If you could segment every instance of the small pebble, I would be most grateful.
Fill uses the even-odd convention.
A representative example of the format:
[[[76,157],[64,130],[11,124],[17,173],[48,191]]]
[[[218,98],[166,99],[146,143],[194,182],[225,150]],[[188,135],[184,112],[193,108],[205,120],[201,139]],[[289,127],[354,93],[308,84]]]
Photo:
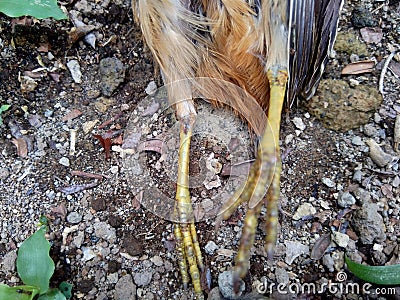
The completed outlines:
[[[0,179],[6,179],[9,175],[10,174],[8,170],[8,168],[0,168]]]
[[[146,94],[150,95],[154,94],[157,89],[157,85],[156,85],[155,81],[151,81],[145,89]]]
[[[367,145],[368,145],[370,149],[369,154],[374,163],[378,165],[380,167],[384,167],[393,160],[392,156],[384,152],[382,148],[372,139],[367,140]]]
[[[330,188],[334,188],[335,186],[335,181],[334,183],[331,179],[327,178],[322,178],[322,183],[326,185],[326,186]]]
[[[338,201],[338,205],[341,207],[345,208],[355,204],[356,202],[356,200],[354,196],[352,195],[347,191],[339,195]]]
[[[158,256],[153,256],[155,257],[151,258],[151,261],[154,265],[159,267],[163,265],[163,260],[160,256],[156,255]]]
[[[304,124],[302,119],[298,117],[294,117],[296,118],[293,118],[293,122],[296,127],[297,128],[302,131],[304,131],[306,127],[306,125]]]
[[[67,66],[71,73],[73,80],[77,83],[81,83],[82,81],[82,74],[80,68],[79,62],[76,60],[71,60],[67,62]]]
[[[325,256],[324,254],[322,261],[323,265],[327,268],[329,272],[334,272],[334,262],[330,254],[326,254]]]
[[[359,146],[363,146],[366,144],[362,141],[361,137],[357,136],[356,136],[354,137],[353,137],[352,141],[351,141],[353,145]]]
[[[82,220],[82,215],[76,212],[72,212],[67,215],[67,221],[72,224],[77,224],[81,222]]]
[[[243,280],[239,279],[239,289],[238,293],[235,294],[233,283],[233,279],[234,273],[233,271],[226,271],[218,275],[218,283],[219,289],[223,297],[229,299],[238,299],[242,294],[245,289],[245,284]]]
[[[395,176],[394,180],[393,178],[392,186],[396,188],[400,186],[400,178],[399,176]]]
[[[275,271],[275,275],[276,281],[280,284],[285,284],[285,285],[289,283],[289,275],[287,271],[285,269],[277,267]]]
[[[290,144],[293,140],[294,136],[293,134],[290,134],[286,136],[285,139],[285,143],[286,145]]]
[[[353,181],[360,183],[361,183],[363,175],[362,171],[360,170],[356,170],[353,175]]]
[[[142,272],[139,272],[134,274],[134,281],[137,286],[146,286],[150,284],[152,277],[152,272],[146,271]]]
[[[210,241],[206,244],[205,248],[204,248],[206,253],[210,255],[213,255],[216,250],[218,250],[219,247],[217,245],[214,241]]]
[[[70,162],[68,158],[66,157],[62,157],[59,161],[60,164],[64,166],[68,167],[70,166]]]
[[[350,237],[346,234],[345,234],[338,232],[333,232],[332,240],[340,247],[346,248],[349,242]]]
[[[120,278],[115,286],[114,298],[112,299],[119,300],[135,300],[136,298],[136,287],[133,282],[132,277],[130,274],[126,274],[128,275],[125,275]]]
[[[378,132],[376,128],[375,128],[373,124],[367,124],[365,125],[363,130],[365,135],[369,137],[373,137],[378,135]]]
[[[304,217],[313,215],[316,213],[316,209],[309,203],[304,203],[300,205],[294,214],[293,217],[294,220],[299,220],[303,218]]]

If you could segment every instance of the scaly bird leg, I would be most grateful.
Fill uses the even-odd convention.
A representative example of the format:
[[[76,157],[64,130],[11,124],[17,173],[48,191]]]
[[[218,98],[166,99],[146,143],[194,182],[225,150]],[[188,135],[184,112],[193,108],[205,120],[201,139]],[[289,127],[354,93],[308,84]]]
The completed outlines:
[[[178,166],[177,188],[176,195],[176,206],[177,220],[178,224],[175,224],[174,231],[179,259],[179,266],[184,286],[186,288],[189,281],[187,269],[189,268],[189,271],[197,298],[202,300],[203,296],[200,281],[199,267],[202,272],[204,268],[200,248],[194,223],[194,219],[192,205],[189,190],[189,169],[190,143],[194,119],[193,115],[180,120],[180,142]]]
[[[285,96],[286,86],[288,76],[286,70],[277,68],[272,68],[267,71],[268,79],[270,83],[270,99],[268,113],[268,119],[269,123],[262,137],[259,147],[256,160],[250,171],[250,174],[240,195],[235,194],[231,202],[224,212],[224,219],[228,218],[240,203],[248,202],[249,207],[246,213],[242,235],[238,252],[235,261],[235,272],[237,276],[243,278],[246,274],[249,268],[250,251],[254,242],[257,225],[262,206],[265,203],[267,209],[266,220],[267,235],[265,247],[270,258],[273,252],[277,237],[278,211],[278,204],[280,189],[280,182],[281,164],[279,144],[279,133],[280,129],[281,113]]]

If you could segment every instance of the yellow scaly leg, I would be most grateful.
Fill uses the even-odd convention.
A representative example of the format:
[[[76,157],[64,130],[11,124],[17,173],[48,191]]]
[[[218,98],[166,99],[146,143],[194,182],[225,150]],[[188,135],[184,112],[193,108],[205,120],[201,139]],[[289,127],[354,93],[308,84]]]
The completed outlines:
[[[268,112],[268,117],[269,125],[266,129],[262,137],[259,147],[256,160],[251,170],[244,188],[240,195],[233,199],[231,205],[236,207],[243,202],[249,202],[249,207],[244,222],[244,226],[239,248],[238,253],[235,259],[235,270],[236,276],[243,278],[246,274],[249,268],[250,250],[254,243],[258,219],[263,203],[267,208],[266,221],[267,234],[265,247],[270,258],[274,249],[277,237],[278,211],[278,203],[280,191],[280,182],[281,164],[279,144],[279,135],[282,109],[285,96],[288,75],[286,70],[276,69],[271,68],[267,73],[270,84],[270,102]],[[233,208],[227,208],[224,215],[225,219],[233,212]],[[266,197],[264,201],[262,200],[266,193]]]
[[[184,285],[187,286],[189,279],[187,269],[188,267],[197,299],[203,299],[202,289],[201,288],[199,267],[203,272],[203,264],[195,226],[192,205],[189,190],[189,170],[190,142],[194,120],[188,119],[181,120],[180,135],[180,142],[178,166],[177,188],[176,195],[176,211],[178,215],[178,220],[179,224],[176,225],[174,231],[177,242],[177,249],[179,257],[179,266]]]

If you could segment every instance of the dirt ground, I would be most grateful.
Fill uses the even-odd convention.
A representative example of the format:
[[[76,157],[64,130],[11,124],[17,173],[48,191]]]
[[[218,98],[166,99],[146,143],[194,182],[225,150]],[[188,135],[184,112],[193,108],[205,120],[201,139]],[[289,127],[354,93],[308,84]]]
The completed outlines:
[[[168,106],[162,80],[149,52],[143,44],[139,28],[134,23],[129,0],[106,1],[78,0],[63,5],[75,21],[33,20],[27,17],[16,20],[0,14],[0,104],[11,104],[10,109],[2,113],[3,123],[0,127],[0,282],[11,285],[21,284],[15,268],[16,251],[21,243],[34,232],[40,216],[45,215],[50,221],[48,237],[52,245],[51,255],[57,265],[51,286],[66,280],[73,284],[73,299],[193,299],[192,287],[183,290],[176,260],[175,243],[170,220],[173,206],[178,140],[178,126],[173,110]],[[389,65],[384,66],[390,54],[400,49],[400,1],[346,0],[341,16],[338,43],[323,76],[324,80],[312,101],[295,106],[282,117],[281,144],[283,165],[280,206],[280,233],[274,260],[268,261],[263,250],[264,230],[262,213],[243,294],[249,299],[258,299],[257,292],[273,299],[400,299],[400,288],[386,289],[375,285],[367,292],[349,292],[325,289],[314,293],[299,290],[285,294],[261,288],[281,283],[287,288],[313,282],[318,288],[330,282],[345,285],[349,283],[365,284],[347,271],[344,261],[345,252],[354,260],[372,265],[400,264],[400,184],[398,144],[400,140],[400,54],[394,55]],[[215,217],[222,204],[240,183],[254,156],[254,136],[243,122],[228,110],[214,108],[205,101],[199,101],[197,107],[199,115],[191,148],[191,192],[195,207],[196,224],[205,263],[210,272],[209,299],[221,299],[219,275],[233,266],[246,210],[244,204],[216,231]],[[343,68],[356,61],[364,69],[372,63],[371,70],[357,74],[352,64],[348,75],[341,75]],[[73,78],[71,60],[80,66],[81,79]],[[383,98],[378,91],[379,85],[384,87]],[[95,41],[94,49],[89,43]]]

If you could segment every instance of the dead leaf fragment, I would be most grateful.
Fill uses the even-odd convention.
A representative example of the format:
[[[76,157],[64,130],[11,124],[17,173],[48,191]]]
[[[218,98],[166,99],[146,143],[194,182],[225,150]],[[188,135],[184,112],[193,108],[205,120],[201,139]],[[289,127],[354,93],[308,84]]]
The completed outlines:
[[[110,137],[104,138],[103,136],[99,135],[93,135],[94,137],[98,139],[102,146],[105,152],[105,157],[106,159],[110,159],[111,157],[111,139]]]
[[[58,190],[66,194],[67,195],[80,192],[88,189],[93,188],[99,185],[100,181],[95,180],[94,182],[88,184],[74,185],[69,186],[65,187],[58,188]]]
[[[400,63],[395,61],[391,61],[389,65],[389,69],[397,76],[400,77]]]
[[[361,35],[363,39],[366,43],[373,43],[377,44],[380,43],[383,37],[383,33],[381,28],[375,28],[365,27],[360,30]]]
[[[12,142],[15,145],[17,149],[17,153],[19,157],[26,157],[28,153],[28,149],[27,144],[25,140],[26,139],[20,138],[16,138],[18,139],[13,139]]]
[[[59,204],[58,206],[54,206],[50,208],[52,212],[53,213],[57,215],[59,215],[64,219],[67,213],[67,211],[66,207],[64,203]]]
[[[324,254],[331,242],[331,235],[329,234],[324,234],[317,240],[311,252],[311,258],[315,260],[318,260],[323,257]]]
[[[50,47],[48,43],[42,43],[37,49],[38,52],[48,52]]]
[[[68,42],[71,47],[74,44],[89,33],[95,29],[95,26],[93,25],[81,25],[83,26],[73,27],[69,33],[68,38]]]
[[[52,80],[56,82],[60,82],[60,79],[61,75],[57,73],[49,72],[48,74],[52,79]]]
[[[157,152],[161,154],[163,154],[164,143],[162,140],[158,139],[152,139],[145,141],[140,144],[139,144],[138,148],[139,152],[146,151],[152,151]]]
[[[397,114],[395,122],[394,131],[394,148],[396,152],[400,152],[399,146],[400,144],[400,114]]]
[[[375,64],[375,62],[374,61],[366,60],[367,61],[362,61],[351,63],[344,67],[341,74],[344,75],[354,75],[358,74],[369,73],[373,71]]]
[[[72,109],[69,113],[62,118],[62,121],[65,121],[63,122],[74,119],[80,116],[81,114],[82,116],[82,112],[78,109]]]
[[[21,91],[23,94],[31,92],[35,90],[38,84],[33,78],[23,75],[25,76],[19,76],[19,79]]]

